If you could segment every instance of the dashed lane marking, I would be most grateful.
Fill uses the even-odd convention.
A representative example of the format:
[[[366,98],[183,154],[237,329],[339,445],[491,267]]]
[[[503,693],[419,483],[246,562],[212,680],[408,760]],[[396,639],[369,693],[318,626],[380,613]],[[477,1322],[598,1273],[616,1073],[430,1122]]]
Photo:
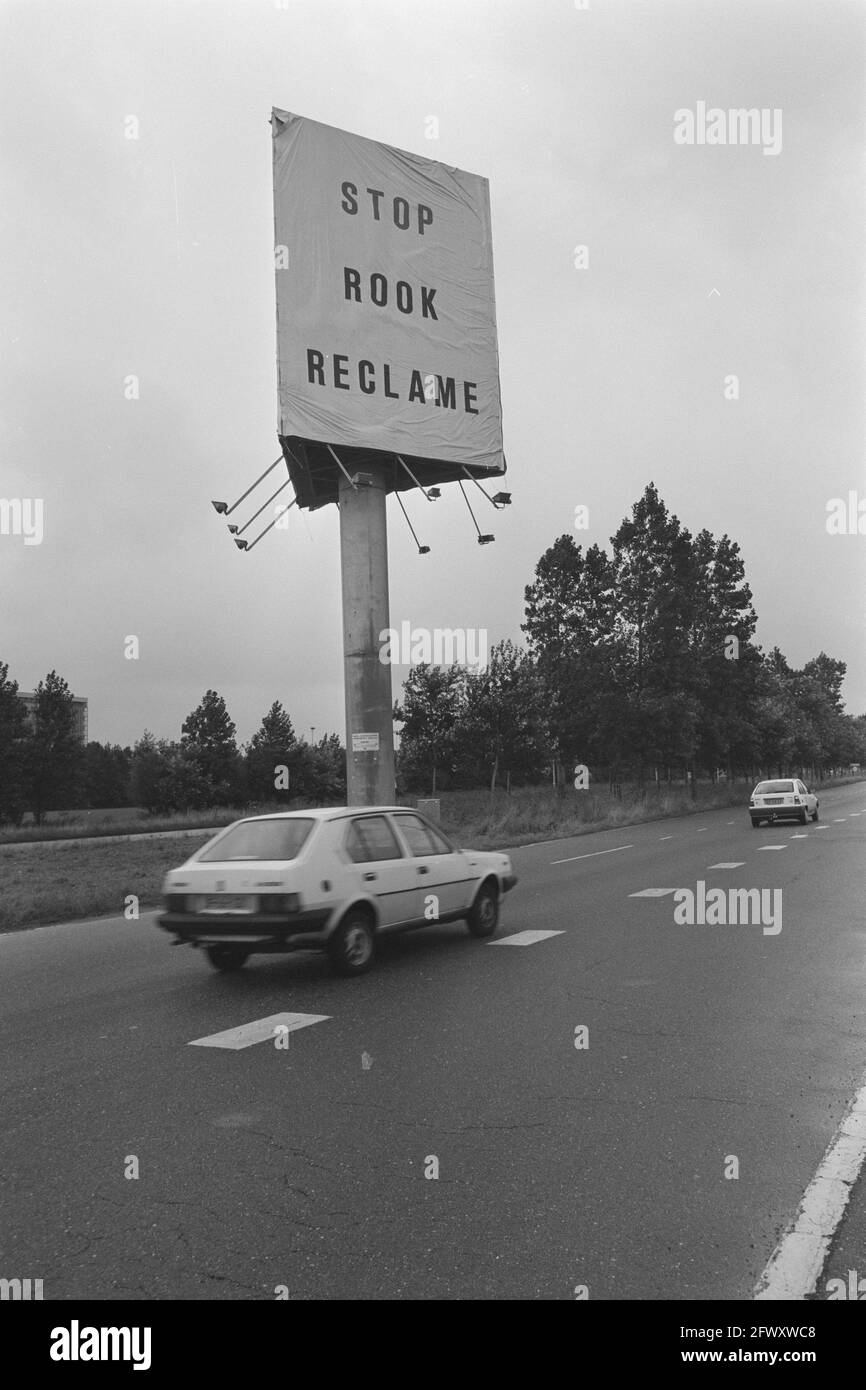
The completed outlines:
[[[829,825],[818,825],[813,828],[817,831],[821,831],[829,829]]]
[[[866,1155],[866,1079],[865,1077],[804,1195],[794,1220],[773,1253],[756,1288],[756,1300],[803,1301],[815,1288],[825,1263],[833,1236],[843,1215]]]
[[[833,824],[834,823],[842,823],[844,822],[846,818],[834,818]]]
[[[616,852],[617,852],[635,847],[631,844],[571,857],[555,861],[551,861],[552,865],[567,863]]]
[[[801,833],[795,833],[789,838],[794,839],[804,839],[808,838],[808,835]]]
[[[294,1031],[329,1019],[331,1016],[283,1012],[259,1019],[234,1028],[193,1040],[187,1045],[239,1050],[269,1040],[273,1040],[278,1033]]]
[[[674,837],[671,835],[667,835],[665,836],[659,837],[659,842],[672,839]]]
[[[745,861],[735,861],[733,862],[722,862],[710,865],[708,869],[735,869],[744,865]]]
[[[676,888],[648,888],[628,895],[629,897],[642,898],[652,898],[665,896],[676,892]]]
[[[527,930],[497,940],[486,943],[492,946],[512,945],[517,946],[527,946],[564,933],[563,931]]]
[[[764,845],[758,847],[758,852],[764,852],[785,850],[788,847],[785,845]]]

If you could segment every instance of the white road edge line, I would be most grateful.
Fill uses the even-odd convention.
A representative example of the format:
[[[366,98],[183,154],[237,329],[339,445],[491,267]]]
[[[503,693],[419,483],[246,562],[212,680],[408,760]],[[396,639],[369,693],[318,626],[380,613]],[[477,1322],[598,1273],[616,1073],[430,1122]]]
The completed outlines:
[[[866,1155],[866,1077],[857,1092],[801,1201],[796,1217],[774,1251],[756,1287],[754,1296],[756,1300],[802,1300],[814,1290],[824,1266],[833,1236],[843,1215]]]
[[[574,862],[588,858],[620,851],[635,847],[630,844],[604,850],[567,858],[555,861],[550,861],[552,865]]]

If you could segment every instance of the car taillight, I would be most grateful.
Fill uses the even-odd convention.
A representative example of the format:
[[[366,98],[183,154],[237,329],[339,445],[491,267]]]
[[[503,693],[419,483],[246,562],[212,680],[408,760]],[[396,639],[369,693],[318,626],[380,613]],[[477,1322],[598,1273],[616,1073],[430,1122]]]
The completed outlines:
[[[264,913],[273,913],[277,914],[297,912],[300,907],[300,899],[297,893],[285,894],[265,895],[260,898],[260,911]]]
[[[793,804],[797,805],[801,805],[801,800],[799,796],[795,795],[793,798]]]
[[[165,906],[167,911],[173,913],[184,913],[187,911],[188,899],[188,895],[184,894],[169,894],[165,896]]]

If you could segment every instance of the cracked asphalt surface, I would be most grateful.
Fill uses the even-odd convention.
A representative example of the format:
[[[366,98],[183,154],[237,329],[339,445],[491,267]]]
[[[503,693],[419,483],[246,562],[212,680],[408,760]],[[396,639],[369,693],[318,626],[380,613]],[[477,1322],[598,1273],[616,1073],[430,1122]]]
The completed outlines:
[[[866,922],[862,902],[866,788],[855,784],[822,795],[822,831],[792,824],[752,831],[744,808],[633,827],[513,850],[520,883],[505,901],[498,937],[532,928],[564,933],[525,948],[492,951],[452,923],[386,941],[373,972],[353,982],[334,979],[322,956],[255,957],[239,975],[219,976],[192,950],[172,948],[149,914],[36,929],[0,937],[1,1128],[0,1276],[43,1278],[46,1299],[271,1299],[282,1285],[293,1299],[568,1299],[585,1283],[592,1299],[747,1299],[866,1070]],[[785,920],[779,936],[764,936],[759,926],[676,926],[673,898],[630,898],[644,887],[693,887],[701,877],[709,886],[782,888]],[[330,1015],[327,1021],[291,1033],[287,1050],[266,1042],[237,1052],[187,1046],[191,1041],[283,1010]],[[627,844],[632,849],[554,866],[552,861]],[[846,1230],[866,1204],[860,1180]],[[589,1027],[589,1049],[574,1048],[577,1026]],[[738,1180],[723,1177],[729,1155],[739,1160]],[[432,1155],[439,1160],[439,1179],[424,1177]],[[717,861],[739,861],[742,869],[710,870]],[[140,1177],[123,1176],[134,1155]]]

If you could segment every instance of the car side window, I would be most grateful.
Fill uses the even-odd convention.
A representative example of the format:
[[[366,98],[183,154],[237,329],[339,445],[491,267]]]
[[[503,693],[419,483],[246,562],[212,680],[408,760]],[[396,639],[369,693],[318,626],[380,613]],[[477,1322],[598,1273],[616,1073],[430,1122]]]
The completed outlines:
[[[346,850],[353,862],[358,863],[375,862],[402,858],[402,851],[385,816],[365,816],[352,821],[346,840]]]
[[[802,781],[798,781],[798,791],[802,794],[807,794],[807,789]]]
[[[401,831],[409,846],[411,852],[414,857],[421,857],[440,854],[451,854],[451,848],[439,834],[418,817],[413,815],[402,814],[395,817]]]

